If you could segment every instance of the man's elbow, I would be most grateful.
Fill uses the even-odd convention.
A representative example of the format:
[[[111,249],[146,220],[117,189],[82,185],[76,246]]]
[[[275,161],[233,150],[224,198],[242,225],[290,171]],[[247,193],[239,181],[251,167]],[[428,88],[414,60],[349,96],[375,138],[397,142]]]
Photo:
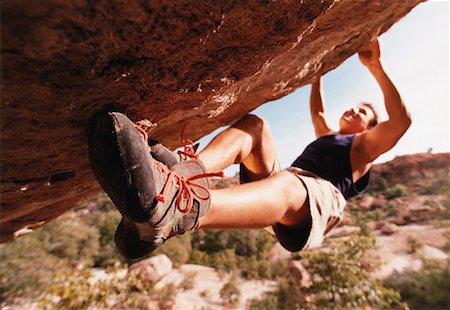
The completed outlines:
[[[403,123],[405,131],[411,126],[412,122],[412,117],[410,112],[408,110],[405,114],[405,115],[403,119]]]
[[[412,123],[412,118],[410,113],[406,111],[406,113],[396,118],[394,122],[392,123],[394,126],[393,128],[392,126],[393,132],[396,132],[397,140],[395,143],[403,136],[411,125]]]
[[[403,133],[407,131],[407,129],[411,126],[412,122],[412,118],[411,114],[408,109],[405,108],[405,110],[397,116],[396,121],[396,123],[399,128]]]

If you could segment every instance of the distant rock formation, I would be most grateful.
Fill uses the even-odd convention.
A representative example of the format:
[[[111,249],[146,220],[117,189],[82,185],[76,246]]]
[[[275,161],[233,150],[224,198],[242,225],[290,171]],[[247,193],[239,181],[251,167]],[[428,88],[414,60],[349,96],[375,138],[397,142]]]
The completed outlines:
[[[265,102],[279,98],[310,82],[315,77],[333,69],[371,40],[385,31],[417,5],[421,0],[397,1],[363,0],[285,1],[210,1],[195,3],[186,0],[176,1],[74,1],[1,1],[1,221],[3,242],[28,231],[60,215],[100,190],[90,170],[85,141],[85,132],[90,116],[102,109],[111,108],[125,112],[133,120],[147,119],[158,125],[152,136],[173,147],[177,146],[180,125],[189,120],[188,136],[195,140],[224,124],[229,124]]]
[[[407,185],[411,190],[416,189],[426,190],[425,189],[431,190],[443,185],[442,182],[449,182],[448,174],[450,165],[450,153],[441,153],[437,154],[427,153],[422,153],[420,154],[407,155],[397,157],[390,161],[381,165],[376,165],[373,167],[371,177],[377,179],[382,178],[386,181],[388,186],[393,186],[398,183]],[[430,183],[429,179],[435,179],[438,184]]]

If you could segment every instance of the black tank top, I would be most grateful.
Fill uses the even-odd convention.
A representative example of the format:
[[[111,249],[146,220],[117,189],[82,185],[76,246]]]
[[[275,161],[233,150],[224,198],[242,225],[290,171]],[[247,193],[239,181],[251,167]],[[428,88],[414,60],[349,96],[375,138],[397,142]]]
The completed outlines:
[[[339,189],[345,198],[348,199],[364,191],[367,187],[370,174],[370,170],[355,183],[352,180],[352,172],[350,158],[350,149],[356,135],[352,134],[335,134],[322,136],[307,146],[303,153],[295,160],[292,166],[300,168],[309,171],[330,182]]]

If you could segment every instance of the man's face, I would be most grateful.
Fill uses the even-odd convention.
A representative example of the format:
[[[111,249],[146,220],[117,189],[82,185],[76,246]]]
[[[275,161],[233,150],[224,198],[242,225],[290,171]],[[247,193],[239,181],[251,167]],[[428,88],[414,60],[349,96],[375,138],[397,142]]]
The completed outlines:
[[[340,119],[339,123],[340,127],[340,132],[345,133],[357,133],[369,129],[369,123],[375,116],[372,110],[368,106],[360,105],[362,106],[352,108],[344,112]]]

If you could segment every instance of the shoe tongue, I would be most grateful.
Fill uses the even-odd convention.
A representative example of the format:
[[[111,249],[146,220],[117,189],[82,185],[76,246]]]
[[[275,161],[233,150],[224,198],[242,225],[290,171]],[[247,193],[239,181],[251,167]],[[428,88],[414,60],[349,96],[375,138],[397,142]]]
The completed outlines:
[[[179,163],[172,168],[179,174],[185,177],[191,177],[197,175],[203,174],[206,172],[204,167],[201,161],[197,160],[190,160]],[[210,203],[210,199],[206,200],[199,200],[194,195],[194,202],[197,206],[197,213],[201,217],[206,213],[209,208]],[[200,185],[206,188],[209,188],[209,183],[207,177],[192,180],[192,184],[193,183]],[[194,185],[193,190],[197,193],[202,197],[208,197],[208,192],[206,190]]]

